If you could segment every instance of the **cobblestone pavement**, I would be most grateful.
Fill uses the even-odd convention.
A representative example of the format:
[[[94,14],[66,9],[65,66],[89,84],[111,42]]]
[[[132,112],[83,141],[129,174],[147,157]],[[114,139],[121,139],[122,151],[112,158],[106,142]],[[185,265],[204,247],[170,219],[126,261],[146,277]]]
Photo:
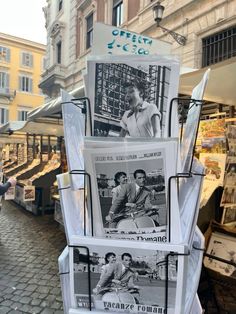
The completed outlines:
[[[19,314],[23,313],[48,314],[54,313],[59,314],[63,313],[62,299],[58,271],[58,257],[66,245],[65,235],[53,218],[53,215],[35,216],[15,204],[8,201],[3,202],[2,209],[0,212],[0,314]]]

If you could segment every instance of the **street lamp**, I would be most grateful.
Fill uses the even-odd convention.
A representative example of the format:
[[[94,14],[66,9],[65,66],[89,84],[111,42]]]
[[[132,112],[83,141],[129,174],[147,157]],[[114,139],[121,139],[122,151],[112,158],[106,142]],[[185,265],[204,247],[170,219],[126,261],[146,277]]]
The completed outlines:
[[[176,42],[183,46],[187,43],[186,42],[187,38],[179,34],[164,27],[160,25],[165,7],[162,5],[161,5],[159,1],[158,1],[154,7],[153,6],[153,11],[154,19],[157,24],[157,27],[160,27],[163,31],[168,33],[174,38]]]

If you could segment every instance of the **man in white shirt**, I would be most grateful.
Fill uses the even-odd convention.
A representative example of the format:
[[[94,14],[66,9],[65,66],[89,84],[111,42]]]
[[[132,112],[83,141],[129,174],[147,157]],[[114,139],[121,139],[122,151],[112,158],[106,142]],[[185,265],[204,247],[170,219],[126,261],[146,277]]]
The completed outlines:
[[[120,122],[121,128],[120,136],[123,137],[127,136],[134,137],[161,137],[161,129],[160,125],[161,115],[155,104],[151,104],[144,100],[144,93],[145,95],[144,85],[138,82],[131,81],[125,84],[125,92],[126,94],[125,99],[128,103],[130,109],[125,112]]]

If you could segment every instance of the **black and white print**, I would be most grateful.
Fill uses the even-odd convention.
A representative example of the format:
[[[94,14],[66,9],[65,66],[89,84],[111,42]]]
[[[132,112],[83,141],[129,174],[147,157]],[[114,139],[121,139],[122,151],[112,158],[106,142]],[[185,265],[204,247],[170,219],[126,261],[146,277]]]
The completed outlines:
[[[156,246],[152,245],[144,250],[144,243],[137,247],[138,242],[132,247],[125,241],[128,245],[122,245],[122,241],[99,240],[97,239],[86,239],[82,247],[74,247],[70,252],[70,272],[72,288],[72,298],[75,308],[89,308],[91,300],[91,308],[98,311],[136,313],[166,313],[165,308],[168,308],[168,313],[181,313],[182,289],[178,289],[183,283],[183,256],[178,256],[174,253],[177,248],[172,245],[169,247],[162,245]],[[166,285],[168,285],[168,296],[166,299]],[[91,298],[89,301],[89,293],[91,293]],[[171,249],[175,250],[170,254]]]
[[[222,233],[217,232],[213,232],[211,235],[208,246],[207,251],[208,254],[212,255],[212,259],[211,257],[205,257],[204,259],[204,263],[205,267],[209,268],[223,275],[232,277],[236,278],[236,267],[226,262],[220,261],[216,259],[215,260],[213,256],[218,257],[230,262],[236,263],[236,238]]]
[[[234,205],[224,206],[221,222],[223,224],[235,224],[236,226],[236,204]]]
[[[101,57],[91,57],[88,61],[88,78],[89,88],[87,88],[89,98],[91,102],[93,115],[93,135],[98,136],[103,136],[158,137],[167,137],[170,117],[170,103],[172,99],[177,97],[179,76],[179,60],[175,57],[151,56],[140,57],[136,56],[118,56],[103,56]],[[172,136],[178,136],[178,127],[176,106],[174,106],[171,117],[173,130]]]
[[[167,240],[168,210],[167,206],[168,180],[169,177],[176,174],[176,165],[177,143],[174,139],[173,141],[161,141],[147,145],[141,144],[132,144],[125,142],[119,142],[119,148],[116,142],[108,148],[101,148],[85,149],[85,158],[86,170],[93,175],[92,180],[92,189],[93,199],[99,200],[93,203],[94,221],[94,228],[96,235],[104,235],[107,237],[120,238],[166,242]],[[173,201],[175,205],[171,216],[174,220],[173,227],[179,229],[179,215],[177,203],[176,185],[173,185],[171,193]]]

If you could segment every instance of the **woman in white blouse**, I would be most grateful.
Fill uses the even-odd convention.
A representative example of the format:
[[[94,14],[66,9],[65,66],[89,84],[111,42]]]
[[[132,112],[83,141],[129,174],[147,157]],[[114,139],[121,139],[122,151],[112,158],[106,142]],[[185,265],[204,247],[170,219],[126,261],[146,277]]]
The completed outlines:
[[[111,194],[112,192],[112,205],[113,203],[118,196],[123,185],[127,183],[127,174],[124,172],[117,172],[115,175],[114,179],[116,186],[112,189]]]

